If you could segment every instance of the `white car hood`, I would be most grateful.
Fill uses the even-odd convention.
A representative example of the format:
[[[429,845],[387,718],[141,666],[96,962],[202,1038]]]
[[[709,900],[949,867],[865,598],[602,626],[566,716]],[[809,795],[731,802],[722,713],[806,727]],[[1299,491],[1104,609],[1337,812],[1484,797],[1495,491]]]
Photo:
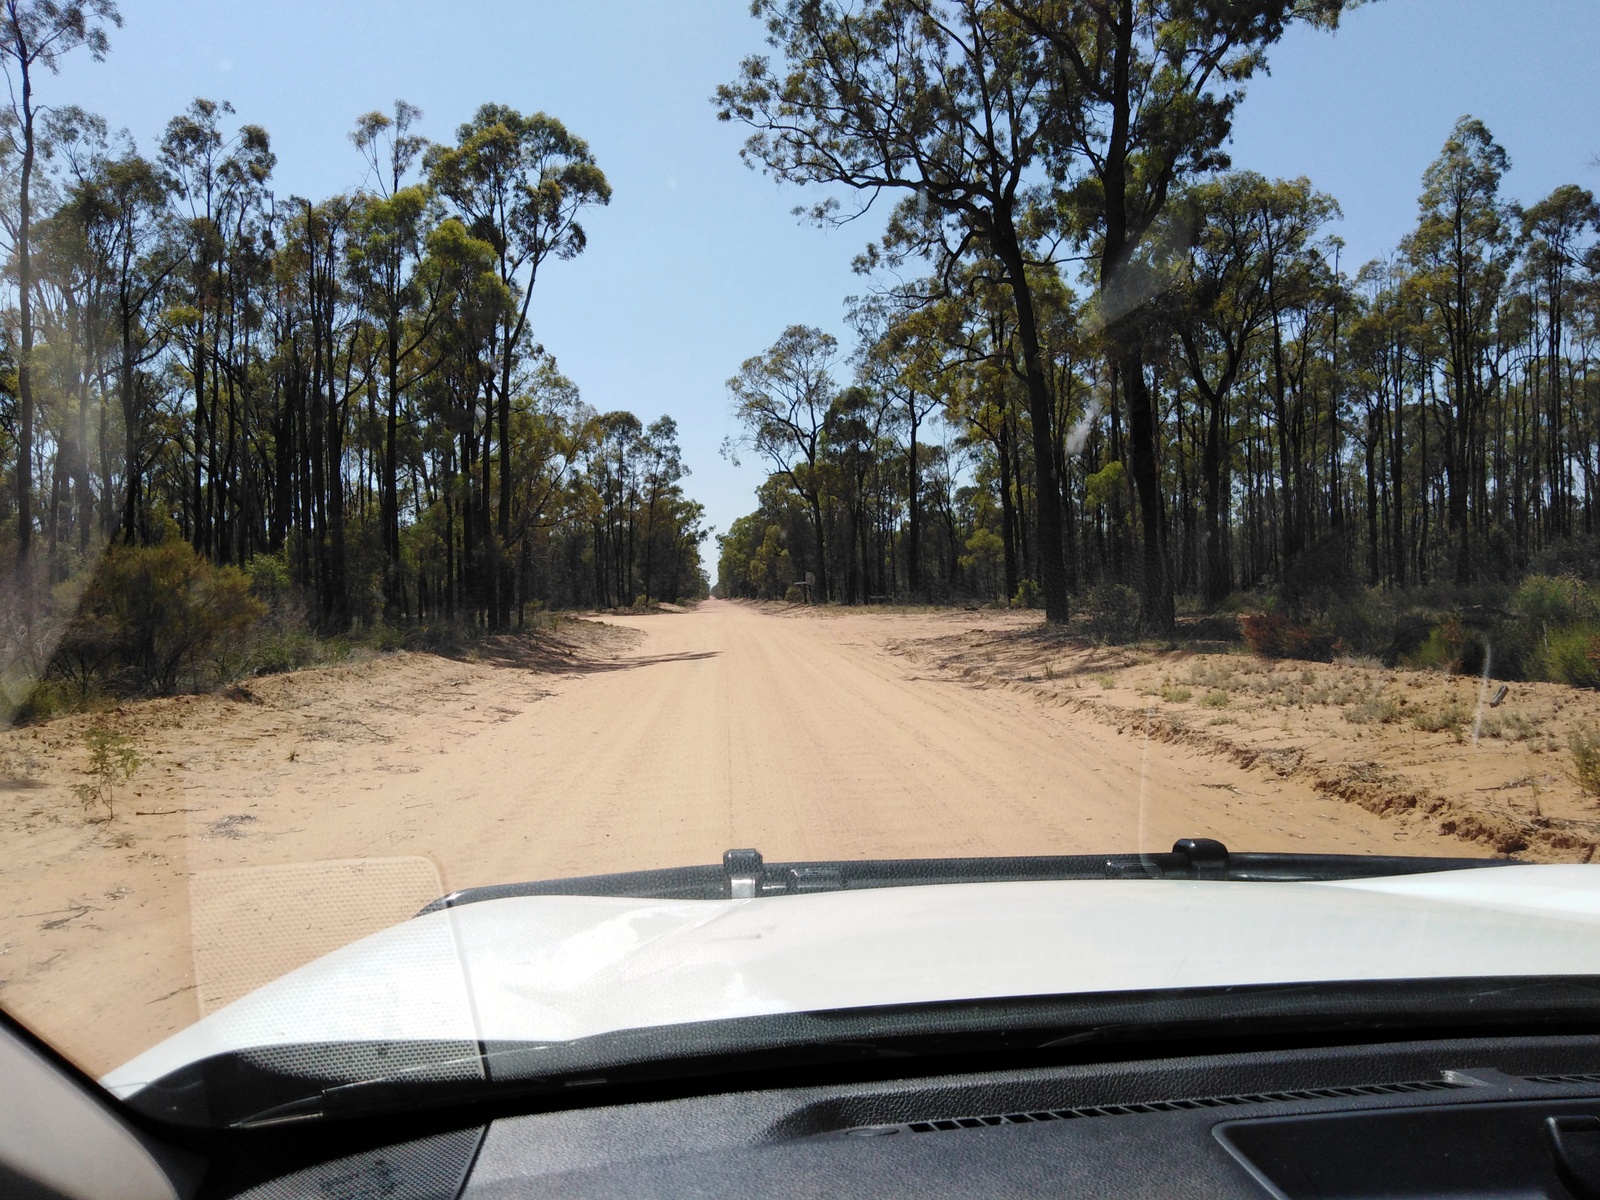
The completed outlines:
[[[1247,984],[1399,978],[1600,974],[1600,866],[1527,865],[1342,882],[1071,881],[917,886],[729,900],[660,901],[578,896],[542,896],[485,900],[422,915],[335,951],[222,1008],[110,1073],[102,1082],[123,1097],[190,1063],[236,1050],[322,1042],[410,1041],[547,1042],[685,1022],[932,1001]]]

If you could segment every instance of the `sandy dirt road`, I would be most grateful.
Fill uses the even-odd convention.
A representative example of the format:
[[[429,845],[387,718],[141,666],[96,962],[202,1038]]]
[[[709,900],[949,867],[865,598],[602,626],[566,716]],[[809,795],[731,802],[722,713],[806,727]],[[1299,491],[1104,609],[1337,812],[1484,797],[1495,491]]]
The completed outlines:
[[[1165,850],[1180,835],[1212,835],[1237,848],[1471,854],[1464,844],[1180,745],[1130,734],[1023,694],[975,687],[892,649],[897,642],[1027,619],[1000,613],[862,614],[776,610],[712,601],[691,612],[611,619],[562,653],[534,661],[466,661],[409,653],[256,681],[244,692],[129,705],[113,719],[136,739],[143,762],[112,823],[88,822],[69,785],[83,778],[82,717],[0,735],[12,776],[0,794],[0,1003],[95,1072],[110,1068],[241,992],[332,948],[407,916],[442,890],[509,881],[716,861],[728,847],[757,847],[771,860]]]

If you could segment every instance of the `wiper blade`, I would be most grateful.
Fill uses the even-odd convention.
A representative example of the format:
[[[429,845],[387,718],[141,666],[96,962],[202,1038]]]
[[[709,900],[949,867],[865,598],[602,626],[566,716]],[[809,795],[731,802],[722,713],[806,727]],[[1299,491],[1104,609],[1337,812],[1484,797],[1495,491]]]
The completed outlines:
[[[459,890],[429,904],[419,915],[486,900],[533,896],[564,895],[666,900],[751,898],[833,891],[965,883],[1020,882],[1123,879],[1218,880],[1241,882],[1304,882],[1346,880],[1514,865],[1519,861],[1511,858],[1433,857],[1257,852],[1230,852],[1221,842],[1205,838],[1184,838],[1167,853],[1092,855],[827,861],[768,863],[756,849],[727,850],[720,865],[694,866],[488,886]]]

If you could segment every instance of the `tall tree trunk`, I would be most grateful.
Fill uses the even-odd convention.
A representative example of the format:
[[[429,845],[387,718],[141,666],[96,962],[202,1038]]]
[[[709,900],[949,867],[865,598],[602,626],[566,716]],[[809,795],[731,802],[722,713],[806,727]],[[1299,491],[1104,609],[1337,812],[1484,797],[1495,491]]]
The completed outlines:
[[[1379,531],[1378,465],[1377,460],[1378,445],[1382,435],[1381,408],[1370,407],[1367,414],[1367,429],[1365,451],[1367,521],[1368,531],[1368,586],[1376,587],[1380,581],[1381,541]]]
[[[515,581],[513,559],[511,555],[511,528],[513,485],[513,448],[510,429],[510,422],[513,343],[508,339],[501,375],[498,403],[499,483],[498,543],[496,597],[492,627],[499,629],[507,626]]]
[[[124,489],[121,539],[126,546],[143,542],[145,533],[141,511],[141,494],[142,472],[138,447],[139,414],[137,400],[137,378],[133,363],[132,332],[133,317],[124,303],[120,310],[121,355],[118,367],[118,388],[123,420],[124,448]]]
[[[1070,597],[1068,593],[1061,523],[1060,481],[1057,476],[1052,433],[1055,406],[1043,367],[1037,322],[1024,259],[1015,231],[1007,221],[998,221],[994,233],[995,250],[1005,268],[1017,313],[1017,331],[1023,352],[1025,380],[1027,385],[1034,457],[1038,572],[1047,621],[1064,624],[1070,617]]]
[[[74,517],[79,551],[87,551],[93,520],[93,500],[90,482],[91,467],[89,449],[89,427],[88,416],[90,404],[91,378],[98,351],[97,339],[93,331],[85,331],[85,355],[80,390],[77,430],[77,449],[74,462],[76,470],[74,489],[77,511]]]
[[[913,599],[919,597],[922,589],[920,536],[919,467],[917,460],[918,444],[917,440],[919,420],[915,392],[907,392],[907,403],[909,426],[909,443],[907,459],[908,526],[907,570],[908,590]]]
[[[1000,475],[999,486],[1001,506],[1005,599],[1008,603],[1017,593],[1019,587],[1018,562],[1012,487],[1013,483],[1011,452],[1008,437],[1003,436],[997,441],[996,448]],[[1002,431],[1006,427],[1002,418]]]
[[[818,559],[817,584],[815,590],[817,594],[811,598],[819,603],[826,603],[830,598],[825,529],[821,508],[820,493],[813,489],[807,495],[817,539]]]
[[[392,304],[387,327],[386,406],[383,462],[380,483],[380,518],[383,529],[383,543],[386,561],[385,588],[386,617],[392,620],[398,607],[403,605],[403,589],[398,507],[398,418],[399,396],[399,346],[400,334],[398,316]]]
[[[1203,593],[1206,604],[1213,606],[1222,602],[1231,590],[1228,537],[1229,532],[1223,509],[1223,439],[1222,435],[1226,392],[1209,395],[1206,432],[1202,450],[1202,483],[1204,514]]]
[[[1394,376],[1392,442],[1390,450],[1391,496],[1392,520],[1390,534],[1392,542],[1391,553],[1392,558],[1391,577],[1396,587],[1404,587],[1407,581],[1404,488],[1404,400],[1405,394],[1404,349],[1397,346]]]
[[[193,473],[191,503],[191,540],[195,553],[203,555],[206,551],[203,499],[204,495],[204,480],[203,465],[206,423],[205,418],[205,381],[203,339],[205,320],[203,295],[198,310],[197,338],[192,365],[195,410],[193,426]]]
[[[1119,363],[1129,412],[1129,468],[1140,510],[1142,540],[1141,555],[1142,579],[1142,618],[1151,629],[1169,630],[1175,622],[1175,593],[1169,572],[1157,452],[1157,434],[1154,401],[1146,378],[1142,351],[1135,349],[1124,352]]]
[[[32,184],[36,153],[30,65],[25,55],[19,60],[23,119],[23,152],[19,184],[18,234],[16,249],[18,289],[19,349],[17,368],[18,380],[18,442],[16,477],[18,520],[17,531],[17,557],[19,565],[25,564],[30,554],[33,520],[33,462],[35,409],[32,356],[35,335],[32,312],[33,269],[31,252]]]

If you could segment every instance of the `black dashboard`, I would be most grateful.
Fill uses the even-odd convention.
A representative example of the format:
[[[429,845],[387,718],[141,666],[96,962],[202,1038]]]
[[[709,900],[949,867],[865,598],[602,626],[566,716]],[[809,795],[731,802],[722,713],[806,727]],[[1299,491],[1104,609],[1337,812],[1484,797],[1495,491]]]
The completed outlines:
[[[201,1195],[266,1200],[386,1198],[393,1200],[510,1200],[527,1197],[987,1197],[1573,1197],[1600,1196],[1600,1035],[1568,1034],[1296,1047],[794,1087],[772,1080],[747,1090],[509,1115],[365,1149],[271,1177],[269,1158],[237,1163],[209,1173]]]

